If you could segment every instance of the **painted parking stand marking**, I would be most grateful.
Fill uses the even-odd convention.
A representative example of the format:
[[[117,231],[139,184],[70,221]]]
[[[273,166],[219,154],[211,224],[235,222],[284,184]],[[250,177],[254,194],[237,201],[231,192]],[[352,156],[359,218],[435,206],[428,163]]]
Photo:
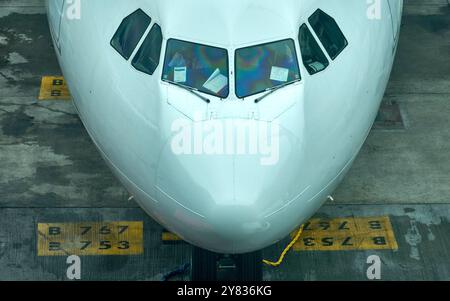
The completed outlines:
[[[301,237],[297,243],[293,246],[293,251],[334,251],[357,250],[397,250],[398,246],[390,220],[387,215],[382,217],[357,217],[345,218],[323,219],[312,219],[305,224],[305,228]],[[167,243],[183,241],[176,235],[169,232],[163,232],[161,237],[163,242]]]
[[[180,237],[173,233],[164,231],[162,234],[162,241],[165,242],[181,242],[183,241]]]
[[[42,77],[40,92],[39,96],[39,100],[70,100],[71,96],[65,81],[63,77],[47,76]]]
[[[326,219],[312,219],[305,224],[303,233],[299,240],[293,247],[293,251],[334,251],[357,250],[397,250],[398,246],[390,220],[388,216],[380,217],[359,217]]]
[[[120,222],[102,222],[60,223],[39,223],[37,226],[37,242],[38,256],[64,256],[73,255],[84,256],[107,255],[138,255],[143,254],[143,222],[139,221],[122,221]]]

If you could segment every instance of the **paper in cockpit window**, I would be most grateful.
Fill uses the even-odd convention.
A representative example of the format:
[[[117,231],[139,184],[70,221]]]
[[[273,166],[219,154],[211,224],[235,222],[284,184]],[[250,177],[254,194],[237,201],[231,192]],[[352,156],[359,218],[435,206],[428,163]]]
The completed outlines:
[[[187,80],[187,67],[174,67],[174,82],[179,83],[185,83]]]
[[[289,81],[288,80],[289,74],[289,69],[280,67],[273,66],[271,70],[271,72],[270,79],[274,81],[285,82]]]
[[[228,85],[228,78],[222,74],[221,73],[219,68],[217,68],[214,72],[209,78],[203,85],[203,87],[217,94],[218,93],[224,88]]]

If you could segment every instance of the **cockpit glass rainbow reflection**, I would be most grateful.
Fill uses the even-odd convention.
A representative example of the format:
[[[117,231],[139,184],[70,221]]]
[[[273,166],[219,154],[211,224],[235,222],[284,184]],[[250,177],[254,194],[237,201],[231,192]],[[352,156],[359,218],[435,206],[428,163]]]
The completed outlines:
[[[229,79],[228,75],[229,71],[228,54],[227,50],[219,48],[178,40],[171,39],[167,42],[167,47],[163,72],[162,79],[164,81],[170,82],[222,98],[228,97],[229,93]]]
[[[236,52],[236,95],[240,98],[242,98],[257,94],[273,88],[291,83],[301,79],[294,41],[291,39],[281,41],[255,46],[239,49]]]

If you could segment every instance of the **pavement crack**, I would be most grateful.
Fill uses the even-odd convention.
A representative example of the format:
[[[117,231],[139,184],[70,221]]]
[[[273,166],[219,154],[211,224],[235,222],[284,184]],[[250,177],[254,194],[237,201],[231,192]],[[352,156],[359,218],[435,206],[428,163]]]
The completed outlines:
[[[40,105],[40,104],[37,103],[33,104],[33,105],[38,107],[55,113],[59,113],[63,114],[76,118],[78,118],[78,115],[74,113],[70,113],[62,110],[55,109]]]
[[[15,79],[11,77],[7,76],[7,75],[0,71],[0,76],[1,76],[7,80],[10,81],[15,81]]]
[[[40,104],[36,102],[36,103],[23,104],[17,103],[10,103],[0,102],[0,106],[9,106],[28,107],[36,107],[50,111],[50,112],[63,114],[74,118],[78,118],[78,114],[74,113],[67,112],[62,110],[51,108]],[[0,109],[1,110],[5,112],[7,112],[6,110],[2,109]]]

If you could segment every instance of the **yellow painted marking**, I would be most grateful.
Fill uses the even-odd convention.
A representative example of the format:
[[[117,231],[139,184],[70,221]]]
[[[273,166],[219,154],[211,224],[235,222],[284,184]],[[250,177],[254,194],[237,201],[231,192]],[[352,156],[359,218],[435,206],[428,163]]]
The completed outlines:
[[[60,223],[38,223],[38,240],[37,244],[38,252],[38,256],[63,256],[76,255],[83,256],[106,255],[138,255],[143,254],[143,222],[136,222],[123,221],[119,222],[102,222]]]
[[[334,251],[357,250],[397,250],[398,246],[390,220],[387,215],[382,217],[360,217],[327,219],[312,219],[306,224],[302,235],[298,241],[293,247],[294,251]]]
[[[382,217],[359,217],[326,219],[312,219],[305,224],[305,228],[302,235],[298,241],[293,247],[293,251],[334,251],[357,250],[397,250],[398,246],[390,220],[387,215]],[[176,242],[182,240],[176,235],[168,232],[164,232],[161,239],[165,242]],[[296,235],[297,231],[290,236]]]
[[[182,239],[175,234],[168,232],[163,232],[162,235],[162,241],[167,242],[173,242],[182,241]]]
[[[63,77],[46,76],[42,77],[40,92],[39,96],[39,100],[70,100],[71,98],[69,90]]]

